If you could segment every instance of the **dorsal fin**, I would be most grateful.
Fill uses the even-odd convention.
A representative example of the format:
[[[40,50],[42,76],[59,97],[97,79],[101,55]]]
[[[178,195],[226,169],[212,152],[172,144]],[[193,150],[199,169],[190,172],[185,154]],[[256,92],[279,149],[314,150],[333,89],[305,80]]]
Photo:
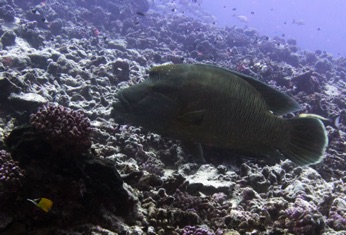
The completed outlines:
[[[236,73],[235,74],[243,78],[244,79],[259,91],[264,98],[269,107],[269,109],[275,113],[276,114],[281,115],[300,110],[301,108],[300,106],[294,99],[287,95],[279,91],[260,81],[252,77]]]
[[[294,99],[287,95],[254,78],[237,72],[226,69],[220,68],[216,66],[210,65],[205,65],[203,66],[208,66],[223,70],[228,72],[241,78],[242,78],[255,88],[263,97],[267,104],[269,108],[274,114],[281,115],[296,111],[297,111],[301,108],[300,106]]]

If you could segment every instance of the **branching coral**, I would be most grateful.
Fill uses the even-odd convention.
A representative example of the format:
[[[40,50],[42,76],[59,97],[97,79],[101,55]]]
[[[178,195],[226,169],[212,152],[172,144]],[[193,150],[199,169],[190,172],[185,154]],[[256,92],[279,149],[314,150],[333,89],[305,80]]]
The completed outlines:
[[[17,190],[20,186],[22,183],[23,178],[24,180],[24,170],[22,170],[12,158],[10,154],[3,150],[1,150],[0,153],[0,191],[12,192]]]
[[[82,153],[86,151],[90,148],[91,144],[90,135],[91,131],[90,122],[88,118],[81,111],[77,111],[66,108],[60,105],[56,106],[52,105],[47,105],[39,109],[37,113],[33,114],[31,117],[30,123],[35,129],[47,142],[51,144],[54,149],[58,151],[60,150],[65,151],[72,151],[78,153]]]

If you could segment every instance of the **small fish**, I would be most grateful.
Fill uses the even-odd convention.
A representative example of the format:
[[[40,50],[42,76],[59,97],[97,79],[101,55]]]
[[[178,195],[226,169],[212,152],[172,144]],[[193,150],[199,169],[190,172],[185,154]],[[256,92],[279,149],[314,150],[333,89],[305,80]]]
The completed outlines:
[[[340,129],[340,117],[342,116],[338,116],[334,118],[326,118],[322,116],[315,114],[301,114],[300,113],[299,118],[307,118],[305,117],[311,118],[315,118],[320,119],[320,120],[333,125],[334,123],[334,127],[337,127],[335,128]]]
[[[254,15],[254,11],[252,11],[251,14]]]
[[[43,23],[48,24],[50,22],[45,18],[43,18],[41,19]]]
[[[32,13],[36,15],[40,15],[40,13],[37,9],[33,9],[32,12]]]
[[[149,73],[149,78],[143,82],[124,89],[116,93],[117,100],[113,105],[112,115],[121,117],[134,125],[142,126],[148,130],[166,136],[180,140],[191,148],[191,153],[196,153],[196,158],[203,162],[203,152],[200,144],[237,150],[241,152],[270,156],[284,156],[301,165],[314,164],[322,160],[328,141],[325,128],[320,119],[313,116],[303,116],[291,119],[284,119],[278,116],[299,110],[299,104],[290,97],[272,88],[264,83],[246,75],[214,66],[199,64],[171,64],[153,67]]]
[[[293,19],[293,22],[291,23],[298,25],[304,25],[304,20],[300,19]]]
[[[31,202],[35,205],[43,210],[43,211],[48,212],[51,208],[53,205],[53,201],[49,200],[51,199],[44,198],[41,198],[37,199],[26,199]]]
[[[145,17],[144,16],[146,15],[144,13],[140,12],[136,12],[137,15]]]
[[[340,116],[339,116],[335,118],[334,123],[335,127],[338,129],[340,129]]]
[[[240,21],[244,23],[247,23],[249,21],[247,17],[242,15],[235,15],[234,13],[233,17],[235,17]]]

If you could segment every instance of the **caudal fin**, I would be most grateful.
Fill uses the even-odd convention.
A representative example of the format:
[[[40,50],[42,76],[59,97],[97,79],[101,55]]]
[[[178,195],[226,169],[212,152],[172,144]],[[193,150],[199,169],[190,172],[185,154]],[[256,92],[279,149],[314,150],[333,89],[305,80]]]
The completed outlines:
[[[304,165],[313,164],[319,163],[323,158],[326,148],[328,144],[328,140],[327,133],[323,124],[319,119],[313,118],[299,118],[295,119],[287,120],[292,126],[291,137],[290,141],[286,147],[286,148],[280,150],[281,153],[294,162],[300,165]]]

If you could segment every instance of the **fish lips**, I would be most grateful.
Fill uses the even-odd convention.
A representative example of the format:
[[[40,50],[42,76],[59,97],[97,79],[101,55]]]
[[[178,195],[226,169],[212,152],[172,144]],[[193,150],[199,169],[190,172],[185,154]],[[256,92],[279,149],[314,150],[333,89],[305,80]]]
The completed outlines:
[[[118,94],[117,94],[115,102],[113,102],[113,105],[112,116],[121,117],[126,119],[126,117],[130,114],[133,109],[131,105],[121,92]]]
[[[132,119],[131,117],[135,115],[138,111],[138,105],[149,95],[150,91],[150,90],[146,84],[138,84],[131,87],[122,90],[117,93],[116,96],[117,100],[113,103],[113,111],[116,116],[118,116],[122,117],[126,119]]]
[[[132,110],[132,106],[131,105],[125,97],[121,91],[117,96],[118,99],[120,103],[124,110],[127,110],[125,111],[130,112]]]
[[[122,90],[116,93],[116,98],[117,98],[113,104],[112,114],[111,115],[117,120],[125,121],[133,125],[138,125],[155,132],[162,133],[167,128],[178,112],[178,104],[174,97],[164,94],[168,92],[161,91],[159,92],[152,88],[152,86],[142,83]]]

